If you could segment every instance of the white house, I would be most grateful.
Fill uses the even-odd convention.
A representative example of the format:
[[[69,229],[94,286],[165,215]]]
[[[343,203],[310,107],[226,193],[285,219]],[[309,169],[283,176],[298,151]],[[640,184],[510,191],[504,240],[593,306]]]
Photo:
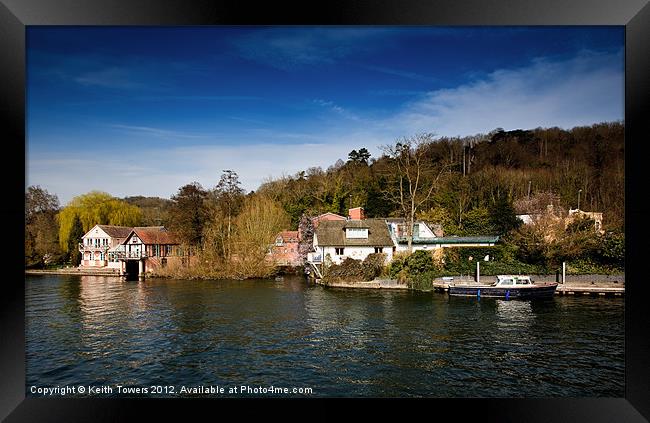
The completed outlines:
[[[387,255],[386,262],[391,262],[394,250],[394,244],[384,219],[349,219],[342,220],[321,221],[315,232],[313,244],[315,252],[310,254],[309,260],[315,263],[326,263],[330,261],[334,264],[339,264],[349,257],[358,260],[363,260],[371,253],[383,253]]]
[[[408,242],[406,232],[406,220],[402,218],[382,218],[364,219],[363,208],[350,209],[350,216],[356,217],[343,220],[322,221],[315,230],[313,243],[314,252],[308,254],[308,261],[317,264],[326,263],[339,264],[349,257],[358,260],[363,260],[371,253],[386,253],[386,263],[392,261],[394,254],[403,251],[408,251]],[[436,225],[432,228],[423,221],[416,221],[413,228],[412,251],[423,250],[436,250],[448,247],[486,247],[493,246],[499,241],[499,236],[490,235],[486,236],[469,236],[465,237],[451,236],[444,237],[440,226]]]
[[[120,263],[116,256],[116,252],[125,250],[122,243],[134,228],[121,226],[105,225],[94,225],[82,238],[82,243],[79,244],[79,250],[82,255],[80,267],[89,268],[109,268],[120,269]]]

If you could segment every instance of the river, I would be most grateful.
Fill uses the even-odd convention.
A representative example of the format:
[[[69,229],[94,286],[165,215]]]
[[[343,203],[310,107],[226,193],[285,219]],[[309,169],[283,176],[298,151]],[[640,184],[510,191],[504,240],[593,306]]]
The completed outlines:
[[[624,298],[564,296],[534,301],[465,298],[430,292],[338,289],[309,285],[299,276],[275,280],[213,281],[154,279],[127,281],[115,277],[83,276],[27,275],[26,282],[26,392],[29,397],[31,386],[50,387],[72,385],[173,386],[177,394],[181,386],[231,386],[312,388],[310,396],[363,397],[624,397]]]

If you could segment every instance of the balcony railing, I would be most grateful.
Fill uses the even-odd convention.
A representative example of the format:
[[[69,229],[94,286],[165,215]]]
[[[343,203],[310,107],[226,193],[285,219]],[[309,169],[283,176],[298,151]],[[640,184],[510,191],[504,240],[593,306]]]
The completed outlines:
[[[110,247],[111,246],[105,245],[99,245],[101,246],[82,244],[84,243],[78,243],[78,248],[80,252],[89,251],[94,251],[92,252],[98,251],[103,252],[107,251]]]
[[[136,259],[147,258],[148,256],[147,252],[141,251],[117,251],[115,252],[111,253],[115,255],[115,258],[120,259]]]
[[[322,255],[320,254],[308,253],[308,258],[307,256],[308,261],[312,262],[313,263],[321,263],[322,261]]]

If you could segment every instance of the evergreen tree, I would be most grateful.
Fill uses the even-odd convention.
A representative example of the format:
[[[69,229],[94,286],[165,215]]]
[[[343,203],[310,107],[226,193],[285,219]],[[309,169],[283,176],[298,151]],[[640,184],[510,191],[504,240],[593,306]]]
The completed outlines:
[[[498,235],[504,235],[514,229],[516,229],[522,224],[521,220],[517,218],[512,202],[507,193],[501,191],[495,203],[491,208],[490,219],[493,227],[496,231]]]
[[[76,266],[80,264],[81,260],[81,256],[80,252],[78,248],[78,243],[80,243],[83,236],[85,234],[82,223],[78,215],[75,215],[72,225],[68,240],[68,249],[70,261],[71,265]]]
[[[170,208],[170,222],[171,230],[178,234],[183,242],[189,245],[195,246],[201,244],[203,231],[205,225],[208,217],[206,201],[208,194],[197,181],[179,188],[178,194],[172,196],[173,205]]]

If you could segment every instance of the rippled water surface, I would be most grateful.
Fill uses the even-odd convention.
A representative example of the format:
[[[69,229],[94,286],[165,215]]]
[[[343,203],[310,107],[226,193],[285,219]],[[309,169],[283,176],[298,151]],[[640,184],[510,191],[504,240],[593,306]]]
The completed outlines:
[[[330,289],[306,284],[302,278],[288,278],[281,282],[264,280],[223,281],[150,280],[135,282],[112,277],[72,276],[26,276],[27,386],[45,386],[118,384],[140,386],[152,384],[312,387],[314,396],[539,397],[574,396],[624,397],[624,302],[622,298],[567,297],[530,301],[449,297],[445,294],[392,291]]]

